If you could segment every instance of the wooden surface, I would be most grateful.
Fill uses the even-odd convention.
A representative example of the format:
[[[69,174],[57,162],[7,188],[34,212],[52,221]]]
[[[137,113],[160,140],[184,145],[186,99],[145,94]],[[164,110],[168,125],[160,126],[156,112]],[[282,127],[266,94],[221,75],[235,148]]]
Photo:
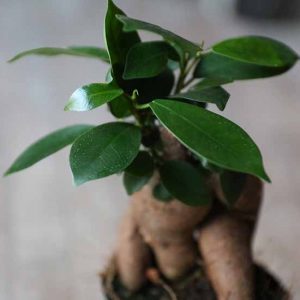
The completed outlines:
[[[128,201],[121,185],[121,178],[115,176],[74,189],[68,164],[68,150],[64,150],[25,172],[0,180],[0,300],[69,300],[102,299],[97,274],[112,253],[118,223]],[[29,58],[11,65],[4,63],[8,58],[20,50],[42,46],[64,46],[78,44],[103,45],[102,30],[105,0],[50,0],[46,1],[30,0],[0,0],[0,144],[0,169],[3,173],[13,159],[30,143],[52,130],[74,123],[86,123],[97,124],[111,119],[104,108],[87,113],[64,113],[63,107],[72,91],[86,83],[103,81],[106,71],[104,64],[89,59],[62,58]],[[300,299],[300,174],[299,170],[300,158],[300,65],[286,75],[272,79],[235,84],[228,88],[232,96],[224,116],[229,116],[248,131],[262,149],[266,166],[274,184],[266,186],[266,194],[254,244],[255,257],[264,262],[281,277],[295,295],[295,299]],[[266,24],[242,20],[233,15],[227,1],[215,1],[143,0],[125,0],[117,2],[131,15],[161,24],[195,41],[205,40],[208,45],[219,39],[242,34],[265,34],[285,41],[300,52],[299,23]]]

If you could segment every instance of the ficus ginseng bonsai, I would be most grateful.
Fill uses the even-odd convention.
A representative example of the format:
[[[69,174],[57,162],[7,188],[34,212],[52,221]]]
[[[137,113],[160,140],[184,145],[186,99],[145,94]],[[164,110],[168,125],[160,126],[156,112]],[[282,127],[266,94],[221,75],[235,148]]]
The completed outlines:
[[[208,104],[216,105],[219,110],[224,110],[230,95],[222,86],[238,80],[261,78],[278,75],[290,69],[300,59],[295,52],[281,42],[260,36],[246,36],[224,40],[206,49],[203,44],[196,44],[158,26],[127,17],[112,1],[108,0],[108,7],[105,19],[105,32],[106,49],[93,47],[40,48],[23,52],[12,58],[11,62],[32,54],[53,56],[63,54],[98,59],[110,64],[105,83],[94,83],[83,86],[73,93],[65,107],[65,111],[88,111],[106,104],[118,121],[99,125],[74,125],[56,131],[39,140],[22,153],[7,171],[6,175],[25,169],[71,143],[70,163],[75,185],[123,172],[124,185],[128,194],[132,196],[131,206],[121,228],[118,246],[114,256],[116,271],[124,285],[130,290],[136,291],[149,279],[157,283],[161,276],[172,282],[186,274],[201,256],[207,276],[218,299],[246,300],[255,298],[254,271],[250,245],[252,231],[261,199],[262,181],[271,181],[264,169],[261,153],[256,145],[246,132],[233,122],[206,109]],[[139,30],[149,31],[163,38],[155,41],[142,42],[138,34]],[[148,271],[153,266],[158,273]]]

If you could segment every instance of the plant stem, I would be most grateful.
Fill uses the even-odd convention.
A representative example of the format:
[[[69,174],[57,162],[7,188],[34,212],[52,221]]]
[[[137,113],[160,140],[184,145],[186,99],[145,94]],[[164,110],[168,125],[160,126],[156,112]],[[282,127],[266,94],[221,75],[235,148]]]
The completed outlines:
[[[180,92],[182,88],[182,86],[184,82],[186,74],[185,74],[188,61],[189,57],[186,57],[184,60],[184,61],[181,67],[180,68],[180,72],[176,86],[175,91],[176,94]]]
[[[191,83],[196,79],[192,77],[189,79],[185,82],[184,81],[183,88],[184,88],[191,84]]]
[[[197,65],[201,58],[201,53],[200,51],[194,59],[193,57],[193,59],[189,65],[188,66],[189,58],[190,57],[187,57],[180,70],[180,72],[178,80],[175,91],[176,94],[181,92],[182,88],[183,89],[191,83],[194,79],[192,76],[189,80],[188,79],[185,83],[186,78],[191,72],[195,67]]]

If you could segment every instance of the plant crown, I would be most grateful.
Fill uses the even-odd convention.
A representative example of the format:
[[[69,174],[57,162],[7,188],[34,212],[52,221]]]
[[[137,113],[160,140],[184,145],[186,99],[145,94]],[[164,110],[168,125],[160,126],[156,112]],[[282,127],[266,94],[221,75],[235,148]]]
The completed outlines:
[[[245,181],[245,174],[254,175],[266,181],[271,181],[264,169],[261,153],[251,137],[238,125],[218,114],[207,110],[208,105],[215,105],[220,111],[224,110],[230,96],[223,86],[238,80],[262,78],[278,75],[287,71],[296,63],[299,57],[294,51],[284,44],[276,40],[260,36],[245,36],[224,40],[207,49],[201,44],[194,43],[156,25],[127,17],[112,1],[108,0],[104,34],[106,43],[106,49],[94,47],[42,48],[34,49],[20,53],[9,61],[12,62],[29,55],[45,55],[49,56],[64,55],[93,58],[110,64],[105,83],[92,83],[81,87],[72,94],[65,107],[65,111],[88,111],[106,104],[117,121],[99,125],[74,125],[56,131],[39,140],[24,151],[7,171],[6,175],[25,169],[66,146],[72,144],[69,161],[76,185],[118,173],[123,172],[123,180],[126,190],[130,195],[139,190],[150,180],[156,169],[160,174],[160,181],[153,191],[156,198],[162,201],[168,201],[174,197],[189,205],[207,205],[212,199],[206,183],[208,176],[215,172],[219,173],[227,204],[232,205],[237,198]],[[187,161],[165,160],[163,154],[163,146],[160,137],[160,127],[164,127],[175,136],[186,149],[189,157]],[[158,36],[157,40],[142,42],[137,31],[150,31]]]

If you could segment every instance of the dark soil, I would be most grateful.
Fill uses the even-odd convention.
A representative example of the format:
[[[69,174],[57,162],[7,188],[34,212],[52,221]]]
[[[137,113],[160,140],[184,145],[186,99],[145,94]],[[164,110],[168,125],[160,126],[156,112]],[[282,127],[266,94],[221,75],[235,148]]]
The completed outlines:
[[[164,287],[161,285],[156,285],[148,283],[146,286],[137,293],[133,294],[129,293],[121,284],[116,276],[112,281],[109,287],[105,276],[102,277],[104,288],[107,292],[107,299],[110,300],[183,300],[217,300],[213,290],[210,285],[201,268],[197,268],[188,276],[175,284],[171,284],[164,282]],[[270,274],[260,267],[256,265],[256,300],[288,300],[289,298],[286,292],[281,286]],[[171,296],[168,286],[176,296],[176,298]],[[167,289],[165,284],[167,284]]]

